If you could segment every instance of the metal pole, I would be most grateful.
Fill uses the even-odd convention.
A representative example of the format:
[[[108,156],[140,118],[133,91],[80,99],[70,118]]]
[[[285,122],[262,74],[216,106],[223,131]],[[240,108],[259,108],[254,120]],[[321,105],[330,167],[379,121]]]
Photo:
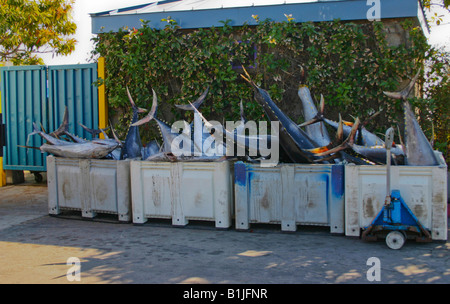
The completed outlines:
[[[394,135],[394,130],[391,126],[386,132],[385,138],[386,156],[386,170],[387,168],[386,177],[386,192],[385,205],[386,205],[390,204],[391,200],[391,190],[390,186],[391,168],[391,148],[393,143]]]
[[[98,87],[98,96],[99,118],[99,129],[102,129],[107,127],[108,121],[108,107],[106,99],[105,88],[105,84],[103,83],[102,85]],[[104,82],[105,78],[105,58],[101,56],[98,60],[97,67],[98,79],[100,79],[101,78]],[[100,138],[104,138],[104,137],[103,133],[99,135]]]
[[[0,143],[0,149],[2,153],[0,153],[0,187],[6,186],[6,173],[3,169],[3,147]],[[1,93],[0,96],[0,124],[4,123],[2,121],[3,119],[1,113],[2,113],[1,100]],[[0,63],[0,67],[4,65],[3,63]],[[0,132],[3,132],[2,128],[0,128]],[[1,79],[1,72],[0,74],[0,81]],[[3,137],[3,133],[1,136],[0,137]]]

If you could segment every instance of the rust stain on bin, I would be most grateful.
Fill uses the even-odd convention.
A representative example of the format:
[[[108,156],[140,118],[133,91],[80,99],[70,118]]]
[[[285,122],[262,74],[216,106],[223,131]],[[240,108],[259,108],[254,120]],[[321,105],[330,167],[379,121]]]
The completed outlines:
[[[443,194],[444,193],[441,192],[437,193],[433,196],[432,201],[435,202],[444,202]]]
[[[161,194],[159,190],[159,188],[156,181],[156,177],[154,176],[152,176],[152,185],[153,183],[152,192],[152,197],[154,206],[158,207],[161,206]]]
[[[62,187],[63,197],[64,195],[65,200],[70,200],[72,197],[72,190],[70,184],[70,182],[66,180],[64,180]]]
[[[371,218],[375,217],[376,213],[373,203],[373,198],[369,196],[365,199],[363,204],[364,208],[364,216],[367,217]]]
[[[268,209],[270,207],[270,203],[268,198],[268,194],[267,190],[266,190],[261,200],[261,205],[264,209]]]
[[[101,183],[100,181],[96,187],[96,191],[95,196],[98,201],[101,202],[105,201],[107,197],[107,191],[106,193],[105,189],[108,189],[104,182],[102,180]]]
[[[414,212],[415,216],[419,218],[424,217],[426,217],[427,214],[425,206],[421,204],[419,204],[414,206]]]
[[[197,192],[195,196],[194,201],[195,205],[201,205],[202,203],[202,194],[201,192]]]

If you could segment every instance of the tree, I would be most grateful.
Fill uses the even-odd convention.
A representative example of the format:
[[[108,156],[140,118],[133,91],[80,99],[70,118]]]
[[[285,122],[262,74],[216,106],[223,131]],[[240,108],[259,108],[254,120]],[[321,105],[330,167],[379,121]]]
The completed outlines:
[[[40,53],[49,53],[53,52],[59,55],[68,55],[74,51],[76,40],[70,36],[76,33],[76,25],[71,19],[71,11],[73,6],[74,0],[0,0],[0,61],[11,61],[16,65],[25,65],[44,64],[43,60],[37,56]]]
[[[431,16],[430,19],[431,22],[436,23],[436,25],[440,25],[442,21],[442,17],[445,15],[438,15],[437,11],[441,11],[445,14],[449,14],[450,12],[450,0],[422,0],[422,4],[425,9],[430,13],[434,10],[434,15]]]

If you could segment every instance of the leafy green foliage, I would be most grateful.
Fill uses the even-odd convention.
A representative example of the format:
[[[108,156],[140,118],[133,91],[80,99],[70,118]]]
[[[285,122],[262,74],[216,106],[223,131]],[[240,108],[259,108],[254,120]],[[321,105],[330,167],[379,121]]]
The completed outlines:
[[[54,52],[57,54],[67,55],[74,51],[76,40],[68,36],[76,33],[76,24],[71,21],[70,14],[74,0],[40,0],[36,1],[24,0],[0,0],[0,61],[11,61],[16,65],[25,65],[44,64],[43,60],[38,57],[36,53],[45,52]]]
[[[167,25],[163,30],[155,30],[144,20],[140,29],[124,29],[116,33],[104,33],[97,36],[95,54],[106,58],[107,76],[105,80],[111,115],[120,116],[121,133],[126,131],[131,113],[126,91],[128,85],[137,105],[150,108],[152,99],[152,88],[157,92],[159,99],[158,117],[170,122],[180,119],[192,120],[192,111],[185,112],[172,106],[195,101],[208,86],[210,91],[201,111],[208,119],[237,121],[239,117],[239,101],[243,102],[247,120],[258,120],[264,119],[264,112],[254,99],[252,90],[248,83],[240,77],[243,69],[235,66],[239,63],[247,69],[255,83],[267,90],[278,106],[296,122],[303,122],[301,104],[297,92],[299,84],[307,85],[318,102],[322,93],[326,101],[325,116],[336,121],[340,113],[346,121],[359,116],[363,121],[379,110],[384,110],[376,119],[368,121],[367,129],[384,133],[388,127],[397,125],[402,129],[403,123],[402,102],[387,98],[382,91],[396,91],[427,62],[434,64],[439,57],[427,43],[420,29],[407,20],[401,24],[408,35],[406,44],[390,45],[386,38],[386,28],[379,22],[357,24],[348,22],[297,23],[290,15],[285,22],[274,22],[270,20],[259,20],[258,16],[253,16],[257,22],[256,26],[231,27],[229,21],[223,22],[223,27],[192,30],[183,30],[170,18],[166,19]],[[432,111],[438,108],[447,107],[446,96],[439,86],[431,86],[427,92],[431,95],[419,102],[421,114],[427,113],[436,121],[444,121],[434,126],[435,131],[446,131],[438,127],[448,122],[448,107],[446,114]],[[148,124],[140,131],[145,140],[160,136],[153,124]],[[441,77],[443,69],[434,68],[435,77]],[[437,134],[439,145],[447,145],[442,136]],[[431,129],[427,127],[425,131],[431,137]],[[302,78],[302,68],[306,74]],[[423,76],[420,85],[424,84]]]

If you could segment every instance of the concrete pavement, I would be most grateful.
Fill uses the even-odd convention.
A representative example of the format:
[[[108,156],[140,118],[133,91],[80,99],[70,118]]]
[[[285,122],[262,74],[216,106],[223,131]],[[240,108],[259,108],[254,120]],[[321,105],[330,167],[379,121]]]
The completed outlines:
[[[151,221],[141,226],[113,222],[107,217],[96,220],[85,220],[75,216],[61,218],[49,216],[47,212],[47,188],[45,184],[36,184],[31,177],[24,184],[0,188],[0,283],[40,283],[61,284],[122,283],[126,284],[143,283],[168,284],[187,283],[236,284],[343,284],[347,283],[360,284],[417,283],[450,284],[449,242],[418,243],[408,241],[401,250],[390,250],[383,241],[375,242],[364,242],[359,239],[330,235],[328,228],[314,227],[299,227],[296,233],[282,233],[278,225],[253,225],[251,231],[217,230],[212,223],[191,223],[183,228],[172,227],[169,221]]]

